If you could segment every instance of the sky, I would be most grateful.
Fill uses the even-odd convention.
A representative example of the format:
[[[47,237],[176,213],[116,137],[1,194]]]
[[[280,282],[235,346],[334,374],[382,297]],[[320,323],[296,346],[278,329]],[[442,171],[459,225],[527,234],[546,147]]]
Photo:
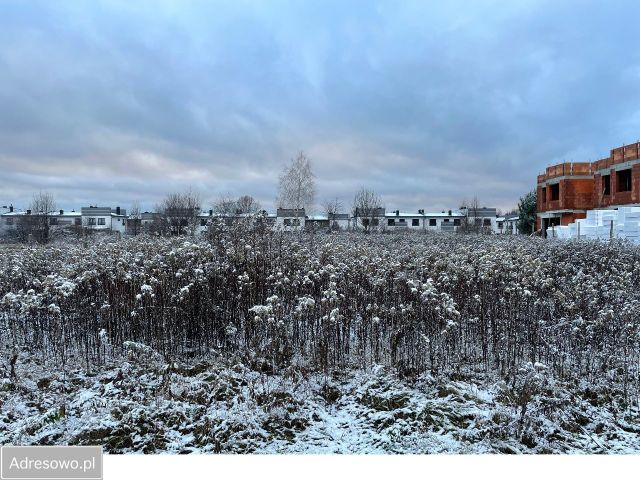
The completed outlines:
[[[326,200],[338,198],[348,211],[355,192],[362,186],[378,192],[388,210],[448,209],[476,196],[482,205],[510,210],[522,195],[536,187],[536,178],[547,166],[564,161],[591,161],[607,156],[610,149],[640,139],[640,42],[636,30],[640,4],[634,1],[481,1],[465,2],[331,1],[70,1],[0,0],[0,204],[27,208],[34,191],[52,191],[60,208],[77,208],[91,204],[129,207],[134,200],[150,210],[168,193],[191,189],[199,193],[206,210],[222,196],[254,195],[266,209],[274,208],[280,171],[302,150],[311,160],[317,184],[316,212]]]

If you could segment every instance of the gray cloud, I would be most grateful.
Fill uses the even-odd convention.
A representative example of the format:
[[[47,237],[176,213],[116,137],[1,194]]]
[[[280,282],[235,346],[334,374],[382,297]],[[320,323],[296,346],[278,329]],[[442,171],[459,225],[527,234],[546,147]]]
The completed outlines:
[[[210,203],[221,194],[254,194],[267,206],[272,206],[280,167],[302,149],[312,158],[318,181],[318,200],[339,196],[348,205],[355,190],[365,184],[379,191],[389,208],[451,208],[476,194],[484,204],[508,208],[516,205],[519,196],[534,187],[536,174],[553,162],[591,160],[607,155],[609,149],[638,139],[640,55],[631,21],[640,9],[631,0],[606,5],[599,2],[468,2],[427,5],[423,2],[269,2],[259,6],[252,2],[82,2],[25,2],[14,0],[0,5],[0,203],[26,204],[35,189],[50,189],[66,209],[88,203],[128,203],[139,199],[149,209],[169,191],[193,187]]]

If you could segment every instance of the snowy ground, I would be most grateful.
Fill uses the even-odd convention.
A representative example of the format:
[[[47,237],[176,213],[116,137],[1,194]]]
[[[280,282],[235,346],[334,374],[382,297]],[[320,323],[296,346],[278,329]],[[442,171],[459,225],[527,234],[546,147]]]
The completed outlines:
[[[111,453],[510,453],[640,453],[640,414],[617,403],[617,392],[594,385],[564,385],[539,366],[522,369],[523,383],[507,386],[498,379],[476,374],[458,374],[453,378],[434,378],[428,375],[402,381],[382,367],[346,371],[342,374],[325,375],[306,372],[303,368],[291,368],[286,374],[277,376],[251,371],[242,365],[211,360],[169,366],[147,359],[113,360],[96,372],[67,366],[66,374],[23,352],[17,363],[17,380],[0,379],[0,444],[101,445]],[[523,403],[522,385],[537,386]]]

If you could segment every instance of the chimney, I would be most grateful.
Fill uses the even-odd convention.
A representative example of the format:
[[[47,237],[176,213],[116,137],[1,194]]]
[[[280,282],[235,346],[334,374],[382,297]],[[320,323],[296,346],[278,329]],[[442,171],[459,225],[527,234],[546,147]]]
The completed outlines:
[[[213,211],[211,208],[209,211],[209,216],[212,216],[213,215]]]
[[[9,208],[9,212],[12,213],[13,211],[13,207],[14,209],[13,205],[10,205]]]
[[[27,211],[28,216],[29,215],[31,214],[31,210],[29,208]]]
[[[399,216],[399,210],[396,210],[395,212],[396,216]]]
[[[121,209],[118,205],[116,208],[116,214],[119,215],[121,214]]]
[[[61,208],[59,212],[61,216],[62,215],[64,214],[64,210],[62,209]]]

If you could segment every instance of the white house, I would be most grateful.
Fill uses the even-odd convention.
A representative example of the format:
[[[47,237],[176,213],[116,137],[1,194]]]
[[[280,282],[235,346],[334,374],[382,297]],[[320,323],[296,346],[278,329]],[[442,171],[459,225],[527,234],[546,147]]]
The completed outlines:
[[[467,216],[467,221],[472,225],[483,228],[481,229],[488,233],[500,233],[497,223],[497,209],[484,207],[478,208],[473,208],[461,207],[461,211]]]
[[[351,228],[355,230],[364,229],[375,230],[380,231],[384,229],[385,223],[385,213],[386,211],[384,207],[377,207],[366,211],[356,208],[355,213],[351,220]]]
[[[81,208],[81,222],[83,227],[91,230],[120,232],[121,234],[125,234],[127,219],[126,210],[119,207],[113,209],[109,207],[90,206]]]
[[[6,207],[2,207],[2,210],[0,214],[0,235],[8,234],[16,230],[19,223],[19,217],[27,213],[23,211],[18,211],[14,209],[13,205]]]
[[[285,231],[297,231],[305,228],[305,209],[293,209],[277,208],[276,219],[274,228]]]
[[[74,227],[79,227],[82,225],[82,221],[81,212],[77,212],[73,210],[69,212],[61,209],[56,213],[50,214],[49,218],[49,222],[52,230],[61,230]]]
[[[49,212],[47,215],[51,233],[68,228],[81,225],[81,213],[73,211],[67,212],[61,210],[54,212]],[[13,206],[5,207],[5,211],[0,214],[0,232],[5,234],[16,231],[22,219],[26,219],[27,216],[35,215],[30,210],[22,211],[16,211]]]
[[[496,218],[496,226],[498,233],[505,234],[518,234],[517,224],[520,217],[516,214],[505,215],[505,216]]]
[[[392,212],[386,213],[384,229],[391,231],[412,230],[435,231],[444,231],[451,232],[456,231],[465,215],[461,212],[451,210],[439,212],[426,212],[422,209],[417,212],[402,212],[398,210]]]

